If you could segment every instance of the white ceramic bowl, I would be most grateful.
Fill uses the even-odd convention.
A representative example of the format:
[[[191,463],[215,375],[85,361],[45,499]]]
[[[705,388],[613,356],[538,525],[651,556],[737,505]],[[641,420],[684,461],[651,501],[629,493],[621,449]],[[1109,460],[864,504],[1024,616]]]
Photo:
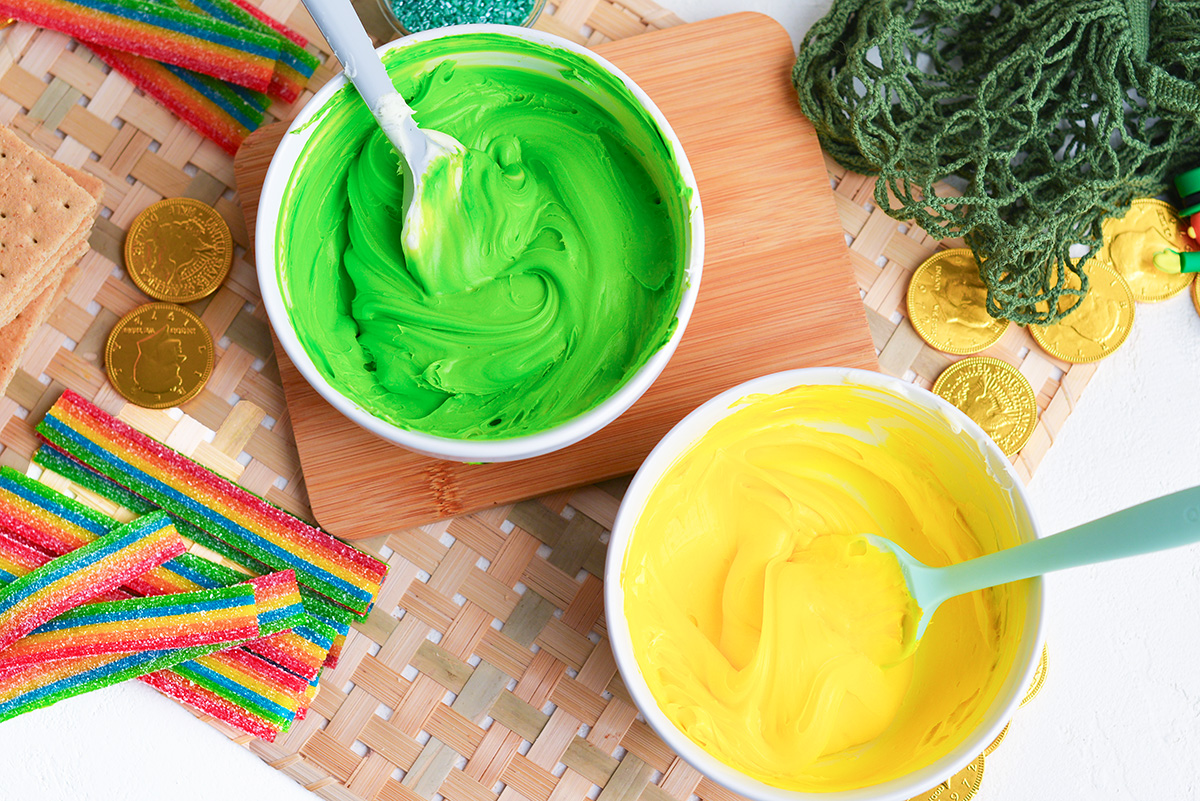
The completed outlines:
[[[627,76],[607,60],[582,47],[554,35],[520,27],[491,25],[465,25],[432,30],[407,36],[378,48],[379,53],[408,48],[435,39],[482,34],[499,34],[578,54],[618,78],[652,118],[672,152],[682,181],[692,192],[687,207],[690,218],[684,228],[687,238],[682,297],[675,313],[678,322],[672,337],[611,396],[594,408],[553,428],[535,434],[495,440],[452,439],[409,430],[379,418],[333,387],[320,373],[295,334],[282,297],[276,259],[276,238],[280,207],[291,172],[304,146],[320,125],[303,127],[348,80],[341,72],[329,82],[302,108],[278,147],[267,171],[257,215],[255,248],[259,281],[267,313],[275,332],[292,362],[322,397],[351,420],[384,439],[431,457],[468,462],[498,462],[529,458],[558,450],[595,433],[621,415],[648,389],[666,365],[683,334],[698,294],[704,253],[703,219],[695,178],[679,140],[653,101]],[[559,73],[549,49],[545,59],[534,64],[533,58],[522,56],[517,64],[555,74]],[[471,53],[472,64],[487,63],[485,50]],[[514,63],[508,54],[494,54],[505,64]]]
[[[977,443],[981,450],[980,469],[989,469],[1009,488],[1015,520],[1020,521],[1018,536],[1023,543],[1041,535],[1023,487],[1010,462],[986,434],[962,412],[938,396],[910,384],[877,373],[841,368],[812,368],[775,373],[748,381],[709,400],[677,424],[655,447],[636,474],[620,506],[611,535],[605,572],[605,603],[608,632],[620,673],[639,710],[666,744],[706,776],[729,789],[757,801],[902,801],[927,792],[976,759],[1008,723],[1028,688],[1039,661],[1043,643],[1043,583],[1041,577],[1026,582],[1027,612],[1019,648],[1009,674],[982,722],[952,751],[926,767],[890,781],[853,790],[822,793],[808,793],[778,788],[753,779],[712,756],[680,731],[659,707],[639,670],[624,609],[622,570],[631,534],[656,483],[676,459],[720,420],[740,408],[739,401],[753,394],[775,394],[800,385],[850,385],[881,390],[899,397],[918,408],[939,413],[946,421],[946,430]]]

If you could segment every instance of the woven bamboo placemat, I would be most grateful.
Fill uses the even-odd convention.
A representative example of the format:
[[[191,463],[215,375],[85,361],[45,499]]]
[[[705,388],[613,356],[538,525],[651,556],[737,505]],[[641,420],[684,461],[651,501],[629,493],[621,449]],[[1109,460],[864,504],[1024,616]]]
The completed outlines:
[[[325,674],[310,715],[276,743],[266,745],[202,718],[323,798],[494,801],[600,798],[604,801],[731,801],[735,798],[676,757],[638,716],[618,675],[606,637],[601,585],[607,535],[626,483],[617,480],[355,543],[386,559],[392,568],[372,616],[352,633],[338,668]],[[0,404],[0,462],[25,471],[36,443],[32,427],[67,386],[140,429],[300,516],[309,516],[304,483],[236,193],[231,159],[67,37],[19,23],[0,33],[0,121],[45,153],[101,177],[107,192],[79,281],[38,334]],[[148,411],[127,404],[106,383],[99,354],[116,319],[146,300],[121,269],[124,231],[145,206],[169,196],[190,196],[214,205],[230,226],[237,248],[231,275],[215,296],[192,305],[217,339],[215,371],[201,394],[180,410]],[[828,165],[883,370],[927,386],[954,359],[924,346],[903,316],[907,275],[939,245],[915,227],[901,225],[871,205],[871,181]],[[990,353],[1020,366],[1037,390],[1043,417],[1033,438],[1015,460],[1022,475],[1031,475],[1094,371],[1094,366],[1069,368],[1044,356],[1022,330],[1014,328]],[[682,23],[677,16],[647,0],[564,0],[550,4],[537,26],[588,45]],[[263,9],[308,36],[323,57],[329,52],[298,0],[262,0]],[[924,798],[970,798],[983,773],[983,757]],[[310,94],[293,106],[272,106],[271,117],[289,119]],[[315,90],[337,70],[327,62],[309,83]],[[52,486],[83,494],[57,477],[46,475]]]

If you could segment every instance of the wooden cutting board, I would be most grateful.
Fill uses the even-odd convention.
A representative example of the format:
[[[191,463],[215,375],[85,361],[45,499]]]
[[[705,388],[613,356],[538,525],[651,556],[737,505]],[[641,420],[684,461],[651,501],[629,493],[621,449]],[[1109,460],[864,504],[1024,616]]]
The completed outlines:
[[[787,31],[765,15],[741,13],[597,46],[596,50],[620,67],[654,99],[680,138],[696,175],[704,212],[707,254],[697,305],[676,354],[650,390],[631,409],[599,433],[562,451],[522,462],[471,466],[426,458],[379,439],[343,417],[305,382],[277,343],[276,348],[312,510],[322,526],[345,540],[363,538],[631,473],[670,427],[709,397],[752,377],[789,368],[826,365],[879,369],[819,145],[810,125],[800,112],[788,77],[795,56]],[[261,180],[286,126],[277,123],[251,135],[236,158],[237,183],[252,240]]]

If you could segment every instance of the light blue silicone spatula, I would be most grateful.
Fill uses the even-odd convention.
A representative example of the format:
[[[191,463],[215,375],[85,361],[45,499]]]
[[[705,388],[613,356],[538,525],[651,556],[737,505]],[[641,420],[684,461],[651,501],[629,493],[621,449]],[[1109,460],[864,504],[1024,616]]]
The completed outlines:
[[[910,647],[921,638],[930,619],[943,602],[955,596],[1063,569],[1144,554],[1200,542],[1200,486],[1143,503],[1056,534],[946,567],[934,568],[919,561],[890,539],[874,534],[865,534],[866,540],[883,551],[893,553],[900,563],[910,594],[922,611],[919,620],[906,622],[905,645]]]

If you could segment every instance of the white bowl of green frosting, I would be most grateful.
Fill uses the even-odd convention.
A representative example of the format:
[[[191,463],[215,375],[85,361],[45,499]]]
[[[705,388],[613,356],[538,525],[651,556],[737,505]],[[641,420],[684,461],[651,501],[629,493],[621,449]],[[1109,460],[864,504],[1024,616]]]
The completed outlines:
[[[677,137],[651,99],[614,65],[572,42],[536,30],[473,24],[416,34],[378,48],[394,82],[416,111],[418,121],[494,158],[505,176],[499,201],[465,201],[462,216],[446,224],[482,226],[509,260],[492,276],[465,275],[452,264],[435,274],[407,270],[401,246],[402,185],[396,155],[344,74],[334,78],[305,105],[278,147],[264,181],[255,241],[258,274],[268,315],[284,349],[308,382],[346,417],[387,440],[432,457],[469,462],[510,461],[545,454],[583,439],[614,420],[641,396],[664,368],[684,332],[698,292],[705,241],[696,181]]]

